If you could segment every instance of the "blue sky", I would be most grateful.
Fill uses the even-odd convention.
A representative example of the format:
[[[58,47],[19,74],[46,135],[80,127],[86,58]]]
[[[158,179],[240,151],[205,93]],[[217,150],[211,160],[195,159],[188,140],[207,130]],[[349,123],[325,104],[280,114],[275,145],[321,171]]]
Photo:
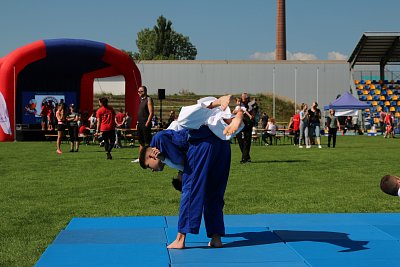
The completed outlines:
[[[144,28],[154,26],[157,18],[161,15],[172,21],[174,30],[190,37],[190,41],[195,45],[198,51],[197,60],[231,60],[274,59],[275,42],[276,0],[203,0],[199,1],[183,0],[157,1],[115,0],[111,1],[99,0],[93,1],[73,0],[0,0],[0,58],[17,48],[41,39],[64,38],[75,38],[93,40],[103,42],[124,50],[137,51],[136,43],[137,33]],[[286,0],[286,18],[288,59],[348,59],[364,31],[400,31],[400,0]]]

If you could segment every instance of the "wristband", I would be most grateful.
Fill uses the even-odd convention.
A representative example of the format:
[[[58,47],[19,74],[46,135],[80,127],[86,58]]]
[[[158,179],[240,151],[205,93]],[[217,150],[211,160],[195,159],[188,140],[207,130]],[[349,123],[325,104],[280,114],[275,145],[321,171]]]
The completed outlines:
[[[398,191],[398,195],[400,198],[400,187]]]

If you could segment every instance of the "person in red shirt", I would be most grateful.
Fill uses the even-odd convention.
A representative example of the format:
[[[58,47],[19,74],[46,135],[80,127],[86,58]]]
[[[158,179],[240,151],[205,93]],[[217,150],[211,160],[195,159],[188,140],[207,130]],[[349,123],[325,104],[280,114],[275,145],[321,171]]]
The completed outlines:
[[[125,128],[124,127],[125,121],[125,115],[122,108],[120,108],[118,113],[117,113],[115,117],[116,129],[116,137],[115,148],[119,148],[122,147],[120,138],[121,136],[121,129]]]
[[[300,124],[300,111],[298,110],[296,114],[293,117],[293,124],[294,140],[294,144],[297,145],[299,144],[299,138],[300,128],[299,130]]]
[[[96,111],[97,122],[97,126],[96,135],[101,134],[103,141],[104,139],[104,144],[105,150],[107,154],[107,159],[112,159],[111,153],[113,146],[115,142],[115,113],[112,107],[108,105],[108,99],[104,97],[99,99],[99,104],[100,108]]]
[[[48,121],[47,123],[48,107],[47,102],[46,102],[42,103],[42,105],[40,115],[42,119],[41,124],[42,129],[43,131],[47,129],[46,128]]]
[[[394,138],[394,121],[391,112],[387,112],[385,117],[384,120],[385,126],[386,124],[386,129],[385,133],[384,138],[387,138],[389,136],[393,138]]]

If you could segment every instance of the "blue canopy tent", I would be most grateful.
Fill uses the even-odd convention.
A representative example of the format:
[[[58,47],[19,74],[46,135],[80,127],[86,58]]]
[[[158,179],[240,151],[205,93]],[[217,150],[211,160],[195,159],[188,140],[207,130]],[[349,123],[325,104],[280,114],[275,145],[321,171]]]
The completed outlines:
[[[325,111],[326,110],[332,109],[339,110],[345,110],[364,109],[369,108],[372,106],[355,98],[351,93],[347,92],[344,93],[344,94],[334,101],[329,104],[330,105],[324,106]]]
[[[354,123],[360,125],[361,123],[361,129],[362,127],[365,131],[367,125],[365,125],[364,120],[362,116],[362,112],[358,112],[358,110],[362,109],[366,109],[371,107],[371,105],[361,101],[356,98],[349,92],[345,92],[344,94],[328,105],[324,106],[324,110],[334,109],[335,110],[339,112],[336,112],[336,116],[351,116],[354,118],[358,117],[357,118],[357,123]],[[366,124],[370,124],[369,122]]]

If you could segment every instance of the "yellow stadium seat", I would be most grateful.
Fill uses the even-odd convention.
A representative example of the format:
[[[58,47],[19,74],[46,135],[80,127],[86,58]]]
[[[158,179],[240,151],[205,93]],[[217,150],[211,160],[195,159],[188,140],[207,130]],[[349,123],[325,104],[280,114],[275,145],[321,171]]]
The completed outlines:
[[[382,107],[380,106],[378,106],[377,109],[378,112],[382,111]]]
[[[375,124],[379,123],[379,118],[374,118],[374,123],[377,123]]]
[[[382,85],[383,83],[383,81],[381,80],[379,80],[379,84]]]
[[[393,95],[392,98],[392,100],[398,100],[398,95]]]
[[[400,106],[400,101],[399,102],[398,100],[397,105]]]
[[[390,106],[390,101],[385,101],[384,105],[385,103],[385,106]]]
[[[391,106],[393,107],[390,107],[390,112],[394,112],[395,111],[395,107]]]
[[[377,89],[377,90],[374,91],[375,95],[380,95],[381,93],[381,91]]]
[[[364,88],[363,85],[361,85],[361,84],[357,86],[357,89],[362,90]]]
[[[383,100],[381,101],[385,100],[385,96],[383,95],[382,95],[380,96],[380,100]]]
[[[387,94],[390,95],[394,94],[393,93],[393,91],[389,89],[388,91],[387,89]]]
[[[366,95],[370,94],[369,93],[369,91],[367,90],[363,90],[363,94]]]
[[[373,84],[371,84],[370,87],[371,90],[373,90],[377,87]]]
[[[367,98],[368,101],[370,101],[374,98],[370,95],[368,95]]]
[[[395,117],[400,117],[400,113],[398,112],[396,112],[395,115]],[[378,121],[379,121],[379,120],[378,119]]]
[[[384,85],[383,84],[382,89],[387,89],[387,87],[388,86]]]
[[[372,101],[372,105],[375,106],[379,105],[378,104],[378,102],[376,101]]]
[[[369,85],[371,84],[371,80],[366,80],[366,84]]]
[[[359,80],[354,80],[354,84],[357,85],[359,84]]]

